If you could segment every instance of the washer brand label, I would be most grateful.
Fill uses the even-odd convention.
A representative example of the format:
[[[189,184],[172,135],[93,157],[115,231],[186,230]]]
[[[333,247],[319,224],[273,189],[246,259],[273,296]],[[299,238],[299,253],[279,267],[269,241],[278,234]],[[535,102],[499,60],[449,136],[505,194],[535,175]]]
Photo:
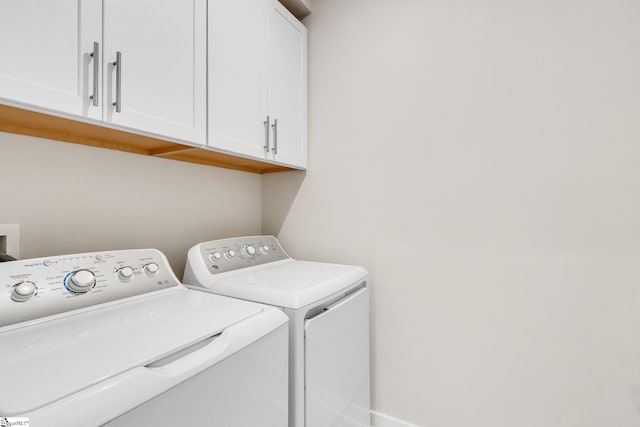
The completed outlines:
[[[27,427],[30,425],[29,420],[29,418],[17,417],[0,417],[0,427]]]

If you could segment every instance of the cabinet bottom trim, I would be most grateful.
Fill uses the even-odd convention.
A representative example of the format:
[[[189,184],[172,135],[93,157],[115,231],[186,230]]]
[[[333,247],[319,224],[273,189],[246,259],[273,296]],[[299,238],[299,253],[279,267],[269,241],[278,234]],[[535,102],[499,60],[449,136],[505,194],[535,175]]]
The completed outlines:
[[[218,152],[208,149],[191,146],[110,128],[10,106],[0,104],[0,131],[5,132],[32,136],[54,140],[157,157],[261,174],[276,172],[291,171],[296,169]]]

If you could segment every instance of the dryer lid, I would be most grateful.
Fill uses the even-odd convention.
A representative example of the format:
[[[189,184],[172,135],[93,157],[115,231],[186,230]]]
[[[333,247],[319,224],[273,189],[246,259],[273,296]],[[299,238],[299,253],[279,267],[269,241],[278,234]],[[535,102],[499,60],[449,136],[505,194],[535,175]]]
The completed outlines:
[[[66,316],[37,324],[0,333],[0,415],[7,416],[25,414],[106,379],[139,366],[144,366],[221,332],[227,327],[264,311],[259,305],[183,288],[175,288],[90,311]]]
[[[366,278],[368,273],[363,267],[286,259],[279,261],[220,274],[214,277],[210,276],[211,282],[199,284],[214,293],[291,309],[298,309],[314,303],[350,287]]]

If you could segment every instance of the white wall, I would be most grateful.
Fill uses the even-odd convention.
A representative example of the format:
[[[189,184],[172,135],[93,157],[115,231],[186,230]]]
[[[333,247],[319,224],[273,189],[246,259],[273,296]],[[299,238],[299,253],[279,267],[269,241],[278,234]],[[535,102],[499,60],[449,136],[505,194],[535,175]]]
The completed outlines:
[[[188,248],[199,241],[261,232],[261,180],[259,175],[204,166],[5,133],[0,134],[0,224],[21,223],[21,258],[104,250],[150,247],[157,248],[166,254],[178,276],[182,275]]]
[[[373,404],[376,411],[426,427],[623,427],[640,425],[640,2],[633,0],[544,0],[524,2],[501,0],[323,0],[314,2],[314,12],[305,21],[309,31],[310,162],[308,174],[278,174],[263,177],[263,232],[278,234],[287,250],[295,257],[366,265],[371,272]]]

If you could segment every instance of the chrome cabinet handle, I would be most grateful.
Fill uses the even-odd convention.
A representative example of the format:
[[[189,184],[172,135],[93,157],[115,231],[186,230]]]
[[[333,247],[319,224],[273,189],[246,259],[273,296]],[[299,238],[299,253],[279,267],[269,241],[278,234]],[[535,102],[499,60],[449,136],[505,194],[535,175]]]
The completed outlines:
[[[113,64],[116,69],[116,100],[113,104],[116,108],[116,112],[121,113],[121,93],[122,71],[122,57],[121,52],[117,51],[116,54],[116,60]]]
[[[265,122],[263,122],[265,127],[265,142],[264,149],[265,153],[268,153],[270,148],[269,137],[269,130],[270,118],[268,115],[267,118]]]
[[[274,140],[273,148],[272,150],[273,154],[277,154],[278,146],[278,135],[277,131],[278,127],[278,122],[277,118],[275,119],[274,120],[274,124],[272,125],[273,131],[273,142]]]
[[[92,106],[98,106],[99,104],[98,94],[99,76],[99,43],[94,41],[93,46],[93,51],[90,55],[93,59],[93,94],[89,97],[92,101]]]

